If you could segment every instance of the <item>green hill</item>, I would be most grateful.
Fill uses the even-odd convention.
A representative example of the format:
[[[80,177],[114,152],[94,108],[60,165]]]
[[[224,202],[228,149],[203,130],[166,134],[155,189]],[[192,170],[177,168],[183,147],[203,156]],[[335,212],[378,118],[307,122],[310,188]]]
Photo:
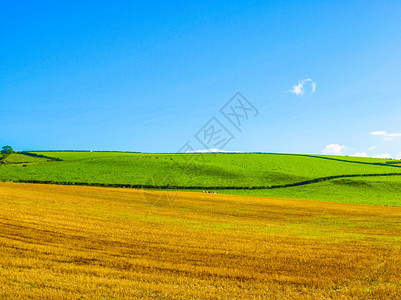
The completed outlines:
[[[32,154],[46,157],[32,157],[20,154],[10,155],[6,161],[18,164],[8,164],[0,166],[0,181],[39,181],[53,183],[119,185],[175,186],[184,189],[225,189],[225,193],[286,197],[347,202],[385,204],[394,205],[401,202],[400,196],[395,197],[400,190],[401,176],[383,177],[356,177],[341,179],[327,178],[333,176],[401,174],[401,168],[382,159],[288,154],[258,154],[254,153],[224,154],[154,154],[111,152],[36,152]],[[282,185],[289,185],[317,179],[322,182],[293,187],[282,187]],[[30,163],[23,168],[20,163],[26,163]],[[390,187],[397,186],[395,193]],[[364,197],[375,200],[363,201]],[[278,186],[278,188],[266,189],[273,186]]]
[[[10,164],[15,164],[34,163],[43,163],[48,162],[48,159],[41,157],[31,156],[19,153],[14,153],[9,155],[5,158],[5,161]]]

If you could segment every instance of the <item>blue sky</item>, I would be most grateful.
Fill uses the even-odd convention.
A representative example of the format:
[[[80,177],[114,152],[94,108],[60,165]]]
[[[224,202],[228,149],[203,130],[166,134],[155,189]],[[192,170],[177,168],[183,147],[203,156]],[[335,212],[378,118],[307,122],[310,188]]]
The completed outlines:
[[[213,116],[235,137],[223,147],[227,150],[300,153],[317,153],[401,157],[401,54],[401,3],[397,1],[200,1],[33,1],[4,1],[0,3],[0,117],[1,121],[0,144],[9,144],[20,150],[53,149],[119,150],[153,152],[175,152],[189,141],[194,149],[205,148],[194,136]],[[218,111],[237,91],[241,92],[260,113],[243,121],[240,131]]]

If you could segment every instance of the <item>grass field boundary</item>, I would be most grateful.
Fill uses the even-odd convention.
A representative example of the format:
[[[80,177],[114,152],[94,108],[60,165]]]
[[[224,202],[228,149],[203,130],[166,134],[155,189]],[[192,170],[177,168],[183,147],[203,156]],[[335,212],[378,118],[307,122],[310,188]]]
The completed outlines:
[[[400,168],[400,160],[388,161],[384,163],[376,162],[366,162],[355,160],[349,160],[338,158],[309,154],[303,154],[281,153],[269,153],[251,152],[247,153],[214,153],[212,154],[225,155],[248,154],[261,154],[289,156],[294,156],[312,158],[328,160],[349,163],[366,165],[387,167]],[[70,150],[66,151],[35,151],[29,152],[25,151],[19,152],[15,152],[17,153],[40,158],[45,158],[56,161],[63,161],[62,159],[43,155],[36,153],[39,152],[55,152],[53,153],[62,152],[84,152],[88,153],[92,151],[77,151]],[[172,154],[179,155],[204,155],[204,153],[193,153],[189,154],[185,153],[147,153],[137,152],[115,151],[94,151],[94,153],[123,153],[132,154],[155,155],[155,156],[160,155]],[[75,159],[70,160],[72,161],[82,161],[102,159],[107,159],[111,156],[98,156],[96,157],[90,157]],[[118,156],[118,158],[131,158],[133,155],[121,155],[123,156]]]
[[[62,161],[62,159],[54,157],[47,156],[34,153],[23,151],[19,151],[21,152],[16,152],[14,153],[19,154],[32,157],[48,159],[48,160],[57,161]]]
[[[165,189],[174,190],[253,190],[274,189],[292,187],[300,186],[305,185],[327,181],[337,179],[347,178],[370,177],[401,176],[401,173],[389,173],[385,174],[360,174],[338,175],[323,177],[318,178],[294,183],[277,185],[265,186],[251,186],[247,187],[235,186],[175,186],[166,185],[162,186],[153,185],[129,184],[119,184],[97,183],[73,182],[58,182],[52,181],[30,180],[0,180],[0,182],[26,183],[37,184],[51,184],[58,185],[87,186],[102,187],[125,188],[144,189],[167,190]]]
[[[396,165],[394,164],[400,163],[396,161],[392,162],[380,163],[367,162],[347,160],[338,158],[327,157],[323,156],[306,154],[297,154],[277,153],[272,153],[270,154],[281,155],[296,156],[313,158],[330,160],[335,161],[350,163],[360,164],[371,165],[380,166],[400,168],[401,166]]]

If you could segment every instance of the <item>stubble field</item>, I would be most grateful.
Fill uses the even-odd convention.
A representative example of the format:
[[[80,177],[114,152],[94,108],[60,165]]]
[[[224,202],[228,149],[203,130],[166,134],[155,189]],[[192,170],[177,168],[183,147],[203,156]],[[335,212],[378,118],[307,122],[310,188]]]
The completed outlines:
[[[292,299],[296,298],[315,299],[329,298],[400,299],[401,292],[401,208],[273,198],[265,198],[182,192],[176,194],[173,202],[167,201],[165,192],[89,187],[0,183],[0,297],[11,299],[39,298],[44,299],[128,299],[133,298],[166,299],[252,299],[273,298]]]

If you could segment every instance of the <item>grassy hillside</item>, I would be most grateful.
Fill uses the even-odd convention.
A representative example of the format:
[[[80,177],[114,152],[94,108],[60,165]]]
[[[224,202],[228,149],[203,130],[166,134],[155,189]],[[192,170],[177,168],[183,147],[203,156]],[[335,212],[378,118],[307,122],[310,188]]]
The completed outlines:
[[[261,190],[218,190],[217,193],[254,196],[275,197],[299,199],[305,199],[326,201],[347,203],[394,206],[401,206],[401,176],[395,177],[375,177],[338,179],[300,186],[277,189]]]
[[[231,196],[196,193],[178,193],[174,205],[167,207],[150,206],[144,199],[141,190],[67,186],[0,183],[0,298],[9,299],[397,299],[401,297],[400,208],[380,207],[310,201]],[[148,191],[148,197],[158,198],[163,192]]]
[[[39,157],[34,157],[22,154],[17,153],[13,153],[13,154],[7,156],[5,160],[6,160],[7,163],[14,164],[33,163],[44,163],[48,162],[48,159]]]
[[[241,187],[254,186],[266,186],[278,184],[287,184],[327,176],[349,174],[377,174],[401,172],[401,168],[364,164],[358,164],[315,157],[291,155],[261,154],[209,154],[187,155],[165,154],[148,154],[101,152],[45,152],[40,154],[59,158],[64,161],[55,161],[36,164],[23,169],[12,166],[3,166],[0,170],[0,180],[24,180],[62,181],[92,183],[139,184],[148,184],[150,178],[156,174],[167,176],[165,184],[184,186],[237,186]],[[187,159],[193,157],[198,162],[187,164]]]
[[[33,180],[60,183],[143,185],[195,187],[207,188],[218,187],[265,187],[297,183],[329,176],[348,175],[401,173],[400,166],[387,164],[387,160],[379,159],[326,156],[279,154],[154,154],[111,152],[37,152],[36,154],[62,160],[58,161],[17,154],[11,155],[7,160],[16,164],[0,165],[0,180],[25,181]],[[338,179],[301,186],[268,190],[237,190],[221,191],[225,193],[310,199],[345,202],[390,205],[401,205],[401,176],[396,177],[352,178]],[[23,168],[21,162],[32,162]]]

